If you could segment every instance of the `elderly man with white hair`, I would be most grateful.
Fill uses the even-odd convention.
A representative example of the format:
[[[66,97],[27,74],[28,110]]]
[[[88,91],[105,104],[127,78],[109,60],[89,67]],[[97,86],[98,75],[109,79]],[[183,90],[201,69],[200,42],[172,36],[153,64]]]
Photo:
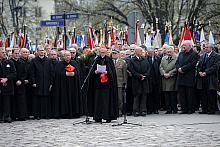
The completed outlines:
[[[184,40],[183,48],[182,52],[180,52],[176,63],[176,67],[178,74],[177,78],[177,82],[178,92],[182,107],[182,111],[181,114],[190,114],[194,113],[193,98],[193,92],[195,84],[195,71],[197,62],[199,58],[199,55],[194,51],[192,47],[193,47],[192,43],[190,40],[186,40],[185,42]]]
[[[162,91],[164,92],[165,102],[167,110],[166,114],[175,113],[177,113],[177,103],[176,86],[176,65],[175,65],[177,58],[174,52],[174,49],[171,45],[167,50],[167,56],[164,56],[161,61],[160,66],[160,72],[162,76]]]

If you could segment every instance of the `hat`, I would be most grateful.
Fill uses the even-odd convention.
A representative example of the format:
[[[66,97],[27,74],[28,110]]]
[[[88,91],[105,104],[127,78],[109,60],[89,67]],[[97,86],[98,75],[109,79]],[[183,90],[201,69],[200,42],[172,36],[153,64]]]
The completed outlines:
[[[115,48],[113,48],[112,51],[112,53],[119,53],[119,50]]]

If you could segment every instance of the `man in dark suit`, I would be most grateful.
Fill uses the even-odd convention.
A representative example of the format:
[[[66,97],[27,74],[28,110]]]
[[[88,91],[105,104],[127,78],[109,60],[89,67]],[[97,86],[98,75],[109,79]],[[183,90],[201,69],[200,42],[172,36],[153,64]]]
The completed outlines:
[[[220,58],[218,54],[214,51],[213,52],[214,46],[211,44],[206,44],[205,49],[205,54],[203,54],[200,58],[198,68],[198,73],[197,88],[200,89],[201,89],[202,95],[201,103],[202,105],[202,112],[199,113],[203,114],[215,114],[216,104],[217,99],[218,81],[218,76],[219,58]]]
[[[132,77],[132,92],[134,96],[133,111],[134,116],[140,116],[138,115],[145,116],[146,116],[147,109],[146,106],[147,95],[149,92],[149,82],[150,70],[150,66],[147,60],[143,57],[142,56],[142,48],[138,47],[136,47],[135,50],[135,55],[130,61],[128,65],[128,69],[131,73]]]
[[[41,45],[37,50],[38,56],[35,58],[31,60],[30,69],[31,67],[31,81],[32,85],[34,88],[34,95],[35,95],[33,99],[33,109],[34,117],[38,119],[43,118],[47,118],[48,116],[48,102],[50,94],[50,91],[52,87],[53,74],[53,67],[50,59],[45,56],[45,51],[43,47]]]
[[[133,109],[133,105],[134,97],[132,91],[132,77],[131,73],[127,68],[127,78],[126,93],[126,108],[127,114],[128,116],[132,115]],[[127,54],[129,53],[130,55],[125,58],[126,64],[129,65],[130,61],[134,56],[134,50],[136,47],[135,43],[134,45],[133,43],[131,46],[130,44],[129,51],[128,49]]]
[[[20,53],[20,49],[16,48],[15,47],[12,51],[12,56],[11,60],[14,64],[16,69],[17,75],[15,79],[14,80],[14,86],[15,92],[13,102],[13,107],[14,119],[16,119],[20,121],[24,121],[27,117],[27,107],[26,94],[25,81],[27,78],[27,73],[24,61],[20,59],[19,55]]]
[[[147,104],[148,110],[148,114],[153,114],[151,113],[158,114],[159,105],[160,99],[161,81],[161,77],[159,69],[161,60],[162,59],[158,56],[156,56],[153,49],[149,49],[148,51],[148,55],[147,59],[150,64],[150,86],[151,92],[150,92]]]
[[[190,114],[194,113],[193,102],[193,88],[195,85],[195,69],[199,56],[192,48],[192,42],[189,40],[185,40],[183,46],[183,51],[179,53],[179,55],[177,59],[176,66],[178,74],[177,78],[177,82],[179,97],[181,102],[182,108],[182,114]]]
[[[11,60],[8,60],[6,56],[6,52],[4,48],[0,48],[0,92],[1,90],[0,97],[0,107],[2,114],[3,121],[7,123],[11,123],[12,120],[11,115],[12,115],[11,108],[11,101],[14,94],[14,86],[13,81],[16,77],[16,70],[14,64]]]

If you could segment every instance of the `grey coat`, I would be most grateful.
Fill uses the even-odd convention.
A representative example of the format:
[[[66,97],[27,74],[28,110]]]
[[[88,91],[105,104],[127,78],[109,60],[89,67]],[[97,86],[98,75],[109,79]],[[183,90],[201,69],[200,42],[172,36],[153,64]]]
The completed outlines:
[[[172,57],[170,62],[169,63],[168,56],[164,56],[161,61],[160,66],[160,72],[162,76],[162,91],[176,91],[176,64],[175,66],[177,58],[176,57]],[[165,72],[167,75],[167,73],[171,75],[171,77],[167,79],[164,76]]]

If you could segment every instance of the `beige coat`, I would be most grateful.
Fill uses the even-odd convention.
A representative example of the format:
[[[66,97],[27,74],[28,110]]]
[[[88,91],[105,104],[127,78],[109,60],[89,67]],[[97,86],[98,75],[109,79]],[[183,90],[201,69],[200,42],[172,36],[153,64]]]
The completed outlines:
[[[170,63],[168,60],[168,56],[164,56],[161,61],[160,66],[160,72],[162,76],[162,91],[176,91],[176,68],[175,64],[177,59],[175,56],[171,58],[171,59]],[[164,76],[165,72],[166,74],[168,73],[171,77],[167,79]]]

